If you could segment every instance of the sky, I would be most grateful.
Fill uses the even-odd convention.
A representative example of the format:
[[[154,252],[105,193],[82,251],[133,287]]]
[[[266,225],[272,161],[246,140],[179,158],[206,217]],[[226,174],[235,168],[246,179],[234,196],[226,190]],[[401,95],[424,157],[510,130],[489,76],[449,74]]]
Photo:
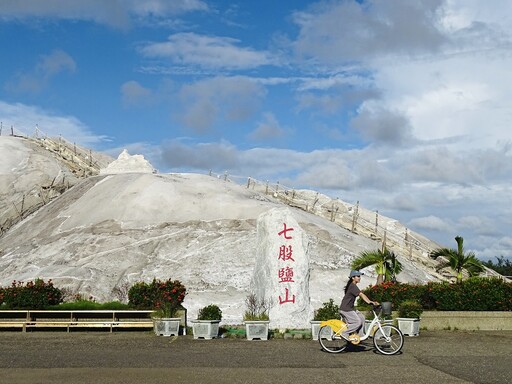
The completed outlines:
[[[0,119],[3,136],[11,129],[33,136],[37,130],[117,157],[125,147],[132,154],[143,154],[159,172],[213,172],[276,182],[285,187],[313,189],[395,219],[445,247],[456,248],[455,236],[463,236],[465,248],[485,260],[503,256],[512,260],[512,103],[512,3],[508,0],[332,0],[328,1],[116,0],[0,0]]]

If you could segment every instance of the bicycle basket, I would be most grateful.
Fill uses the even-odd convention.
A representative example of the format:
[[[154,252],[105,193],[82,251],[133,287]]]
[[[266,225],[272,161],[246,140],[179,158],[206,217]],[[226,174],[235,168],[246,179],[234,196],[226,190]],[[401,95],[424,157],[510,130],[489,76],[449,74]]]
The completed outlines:
[[[392,302],[382,302],[381,305],[382,309],[382,313],[384,316],[388,316],[392,314]]]

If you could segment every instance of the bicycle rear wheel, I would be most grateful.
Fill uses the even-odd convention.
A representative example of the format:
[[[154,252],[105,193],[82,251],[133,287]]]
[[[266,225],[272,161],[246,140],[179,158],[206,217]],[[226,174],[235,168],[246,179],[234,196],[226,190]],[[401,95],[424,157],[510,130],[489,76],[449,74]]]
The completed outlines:
[[[399,352],[403,348],[404,338],[402,332],[396,327],[392,325],[383,325],[382,330],[378,329],[373,336],[373,340],[375,348],[381,353],[387,355],[393,355]]]
[[[347,346],[347,341],[340,336],[335,334],[335,333],[330,326],[324,326],[320,328],[318,337],[320,344],[324,350],[330,353],[339,353],[345,350]]]

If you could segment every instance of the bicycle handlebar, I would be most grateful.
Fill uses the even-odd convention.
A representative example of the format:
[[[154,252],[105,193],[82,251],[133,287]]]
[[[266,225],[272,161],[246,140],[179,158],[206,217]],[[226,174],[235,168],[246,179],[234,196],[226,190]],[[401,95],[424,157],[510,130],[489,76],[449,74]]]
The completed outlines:
[[[376,305],[372,305],[372,310],[376,312],[377,311],[378,311],[382,309],[382,305],[380,304]]]

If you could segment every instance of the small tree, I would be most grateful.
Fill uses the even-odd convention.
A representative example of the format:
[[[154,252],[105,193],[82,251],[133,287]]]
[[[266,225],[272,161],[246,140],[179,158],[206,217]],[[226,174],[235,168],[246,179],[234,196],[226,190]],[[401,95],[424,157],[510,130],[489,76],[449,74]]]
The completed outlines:
[[[401,272],[403,268],[402,264],[399,262],[396,255],[383,246],[383,250],[371,251],[363,251],[352,263],[351,268],[355,270],[360,270],[370,266],[374,266],[377,274],[377,285],[381,284],[385,281],[395,280],[397,274]]]
[[[475,276],[483,272],[485,268],[482,263],[478,260],[473,252],[465,253],[463,246],[463,238],[460,236],[456,236],[455,239],[457,243],[457,249],[442,248],[435,250],[430,253],[430,257],[436,260],[440,257],[446,258],[447,260],[442,262],[437,268],[439,270],[449,266],[456,274],[457,283],[461,283],[463,276],[463,270],[466,270],[470,276]]]

